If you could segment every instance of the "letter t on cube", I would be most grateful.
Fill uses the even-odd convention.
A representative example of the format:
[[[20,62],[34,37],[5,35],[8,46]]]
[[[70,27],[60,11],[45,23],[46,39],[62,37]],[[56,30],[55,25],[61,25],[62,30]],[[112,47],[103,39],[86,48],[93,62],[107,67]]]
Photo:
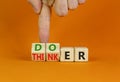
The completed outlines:
[[[45,61],[45,43],[32,43],[32,50],[31,57],[32,55],[32,60],[37,61]]]

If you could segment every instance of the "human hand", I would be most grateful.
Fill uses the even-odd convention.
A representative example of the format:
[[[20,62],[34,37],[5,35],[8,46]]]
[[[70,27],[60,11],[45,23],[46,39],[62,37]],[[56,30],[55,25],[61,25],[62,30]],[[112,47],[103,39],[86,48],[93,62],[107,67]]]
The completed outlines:
[[[29,1],[32,5],[34,10],[38,15],[39,13],[39,20],[38,25],[39,23],[39,34],[41,42],[47,43],[49,38],[49,33],[50,21],[51,11],[51,7],[53,6],[55,11],[58,16],[63,16],[67,15],[68,11],[68,9],[76,9],[78,6],[78,4],[82,4],[85,3],[85,0],[28,0],[28,3]]]

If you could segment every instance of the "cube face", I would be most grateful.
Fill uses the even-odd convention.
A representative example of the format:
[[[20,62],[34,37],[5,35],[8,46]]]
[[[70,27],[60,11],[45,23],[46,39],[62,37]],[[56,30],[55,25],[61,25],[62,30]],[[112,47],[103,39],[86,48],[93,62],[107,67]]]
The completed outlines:
[[[75,61],[81,62],[88,61],[88,48],[84,47],[75,47]]]
[[[60,51],[60,44],[58,43],[47,43],[46,46],[46,61],[59,61]]]
[[[73,62],[74,60],[74,48],[72,47],[63,47],[61,48],[61,52],[60,61],[63,62]]]
[[[34,61],[45,61],[45,43],[33,43],[32,46],[32,50],[31,54],[33,62]]]

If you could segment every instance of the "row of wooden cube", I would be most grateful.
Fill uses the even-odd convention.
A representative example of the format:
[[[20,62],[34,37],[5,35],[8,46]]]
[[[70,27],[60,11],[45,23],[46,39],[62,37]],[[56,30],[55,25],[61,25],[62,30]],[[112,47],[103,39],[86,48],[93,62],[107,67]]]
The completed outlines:
[[[32,46],[32,53],[31,51],[32,60],[37,61],[62,61],[60,62],[65,61],[69,62],[76,61],[88,61],[88,48],[84,47],[74,47],[76,48],[72,47],[64,47],[60,48],[60,44],[58,43],[45,43],[47,44],[43,43],[33,43]]]

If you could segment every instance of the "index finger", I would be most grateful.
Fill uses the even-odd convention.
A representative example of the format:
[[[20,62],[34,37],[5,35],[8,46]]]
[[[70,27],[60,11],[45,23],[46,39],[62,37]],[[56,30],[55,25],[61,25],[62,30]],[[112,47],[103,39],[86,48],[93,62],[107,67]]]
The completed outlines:
[[[47,43],[49,38],[49,34],[50,20],[50,7],[44,4],[43,4],[42,8],[41,13],[39,16],[39,35],[41,42],[46,43]]]

